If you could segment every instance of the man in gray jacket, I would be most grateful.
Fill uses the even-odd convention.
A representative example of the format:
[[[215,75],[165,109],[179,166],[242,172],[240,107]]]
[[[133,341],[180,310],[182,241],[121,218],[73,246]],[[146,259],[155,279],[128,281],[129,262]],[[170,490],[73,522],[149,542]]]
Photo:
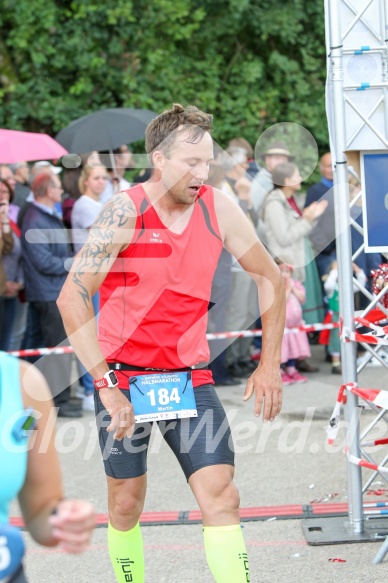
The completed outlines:
[[[68,267],[65,263],[72,255],[66,230],[61,219],[55,211],[55,205],[61,201],[62,189],[59,177],[51,174],[42,174],[36,177],[32,185],[34,200],[27,210],[23,219],[22,230],[23,267],[25,279],[25,293],[36,318],[39,322],[45,347],[53,347],[62,343],[68,345],[67,338],[56,302],[68,272]],[[53,395],[54,404],[58,409],[58,416],[67,417],[78,417],[82,415],[80,407],[70,402],[70,383],[71,355],[47,355],[35,363],[45,376]]]

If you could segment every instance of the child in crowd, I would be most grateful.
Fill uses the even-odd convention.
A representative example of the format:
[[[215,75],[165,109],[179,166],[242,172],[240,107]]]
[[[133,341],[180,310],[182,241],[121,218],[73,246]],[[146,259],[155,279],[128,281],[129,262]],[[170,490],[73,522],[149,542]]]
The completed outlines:
[[[328,274],[322,278],[324,281],[324,287],[326,295],[328,299],[328,304],[332,322],[339,322],[339,309],[338,286],[338,269],[337,262],[333,261],[330,266]],[[332,360],[332,374],[342,374],[340,354],[340,342],[338,329],[330,329],[328,352]],[[363,286],[365,286],[367,278],[364,272],[357,264],[353,263],[353,273],[359,283]],[[354,292],[358,291],[357,287],[353,285]]]
[[[281,358],[282,366],[281,373],[283,385],[289,385],[295,383],[303,383],[309,379],[302,375],[296,370],[295,363],[297,359],[305,359],[311,356],[310,348],[306,332],[300,331],[300,332],[284,334],[282,344]],[[275,259],[278,265],[282,274],[285,287],[286,299],[286,328],[292,328],[304,325],[302,306],[305,301],[305,290],[303,285],[298,281],[292,278],[293,267],[288,260]]]

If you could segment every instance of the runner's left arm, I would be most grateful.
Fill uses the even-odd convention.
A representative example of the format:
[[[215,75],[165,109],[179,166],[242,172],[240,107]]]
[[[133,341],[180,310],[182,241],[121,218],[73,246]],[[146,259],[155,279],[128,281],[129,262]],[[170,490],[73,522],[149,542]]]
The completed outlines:
[[[273,420],[280,411],[282,400],[282,386],[280,373],[281,347],[285,324],[285,294],[283,280],[279,269],[257,236],[252,224],[237,205],[220,191],[215,190],[215,208],[221,233],[225,246],[257,284],[261,319],[263,332],[263,346],[259,366],[249,378],[243,400],[249,399],[255,391],[255,401],[254,412],[258,417],[263,410],[263,421]]]

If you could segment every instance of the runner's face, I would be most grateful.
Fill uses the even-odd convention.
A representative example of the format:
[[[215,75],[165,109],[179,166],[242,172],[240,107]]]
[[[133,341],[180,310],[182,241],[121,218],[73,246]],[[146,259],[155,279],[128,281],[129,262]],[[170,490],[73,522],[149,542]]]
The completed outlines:
[[[164,156],[164,165],[161,179],[169,195],[174,203],[188,205],[193,204],[203,183],[207,180],[209,172],[209,164],[213,157],[213,141],[209,133],[205,133],[200,141],[196,143],[190,143],[186,141],[189,137],[189,133],[185,132],[177,137],[176,141],[171,150],[168,158]]]

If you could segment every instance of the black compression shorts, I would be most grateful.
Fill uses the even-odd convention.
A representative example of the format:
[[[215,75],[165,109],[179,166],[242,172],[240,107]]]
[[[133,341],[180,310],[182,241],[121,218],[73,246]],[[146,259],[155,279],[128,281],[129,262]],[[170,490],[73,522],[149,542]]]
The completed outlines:
[[[179,461],[187,480],[196,471],[207,466],[222,464],[234,465],[234,451],[230,428],[224,409],[218,397],[213,385],[202,385],[194,389],[197,408],[198,417],[156,422],[165,440]],[[147,455],[152,425],[152,422],[137,424],[131,439],[125,438],[121,441],[113,439],[113,432],[108,433],[106,429],[110,423],[110,417],[102,404],[98,391],[95,391],[95,407],[100,446],[103,457],[106,474],[112,478],[121,479],[134,478],[145,474],[147,470]],[[130,400],[130,391],[120,389],[125,396]]]

